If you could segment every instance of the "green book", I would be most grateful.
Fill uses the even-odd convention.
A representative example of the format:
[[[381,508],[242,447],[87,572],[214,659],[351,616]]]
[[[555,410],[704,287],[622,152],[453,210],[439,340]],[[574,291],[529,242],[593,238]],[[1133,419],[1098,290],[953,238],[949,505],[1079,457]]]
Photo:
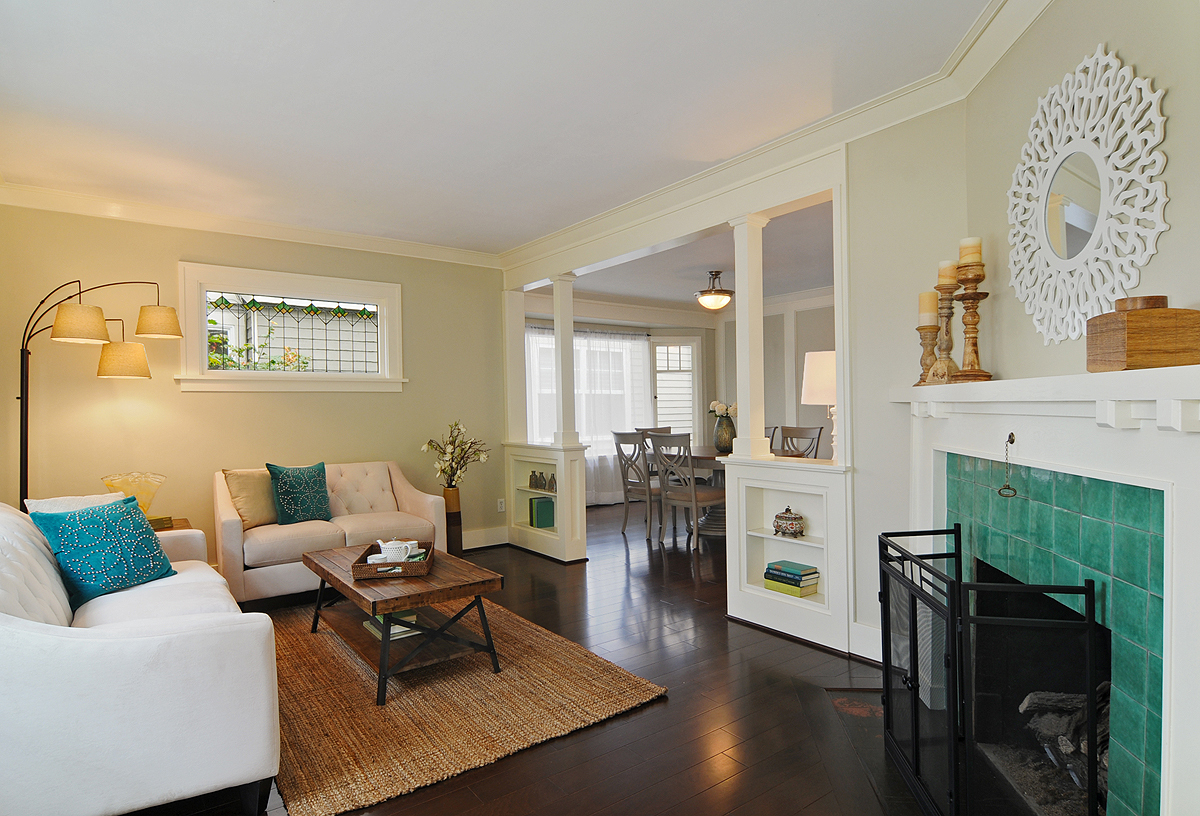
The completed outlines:
[[[806,577],[811,574],[817,574],[818,568],[814,566],[786,560],[780,560],[767,564],[768,569],[776,570],[782,572],[796,575],[802,577]]]
[[[803,597],[815,594],[818,588],[815,584],[807,587],[799,587],[765,578],[764,584],[767,589],[797,597]]]

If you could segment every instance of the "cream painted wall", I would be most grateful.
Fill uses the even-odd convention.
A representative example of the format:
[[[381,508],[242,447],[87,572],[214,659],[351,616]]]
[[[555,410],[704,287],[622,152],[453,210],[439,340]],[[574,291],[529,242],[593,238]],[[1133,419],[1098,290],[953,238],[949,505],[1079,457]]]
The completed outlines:
[[[1166,89],[1162,108],[1167,120],[1162,148],[1168,159],[1162,176],[1169,198],[1164,217],[1173,227],[1160,237],[1157,253],[1142,271],[1142,282],[1133,295],[1166,294],[1174,307],[1200,308],[1200,276],[1196,275],[1197,229],[1200,219],[1200,156],[1194,148],[1200,123],[1200,3],[1179,0],[1130,4],[1119,0],[1057,0],[967,98],[966,153],[968,233],[983,237],[988,280],[984,287],[993,293],[981,308],[981,352],[983,367],[1005,379],[1086,372],[1086,338],[1046,346],[1009,284],[1006,195],[1040,97],[1104,43],[1140,76],[1152,78],[1154,89]]]
[[[0,206],[0,278],[11,317],[1,334],[0,377],[10,398],[2,400],[4,428],[0,499],[15,506],[18,498],[18,349],[25,318],[44,294],[59,283],[81,277],[85,286],[117,280],[143,279],[161,282],[164,303],[177,305],[179,260],[401,283],[402,289],[405,390],[401,393],[181,393],[172,378],[180,368],[180,347],[176,341],[146,340],[153,380],[101,380],[95,377],[97,348],[50,342],[47,332],[32,342],[30,479],[32,497],[103,492],[100,476],[116,472],[148,469],[168,476],[152,509],[187,519],[206,532],[213,555],[212,477],[221,467],[259,467],[266,461],[287,464],[395,459],[418,488],[440,494],[431,454],[419,452],[420,445],[458,418],[495,451],[490,462],[472,465],[462,486],[464,526],[467,530],[502,526],[495,502],[504,496],[502,464],[503,392],[499,271],[395,256]],[[124,287],[87,297],[110,317],[122,317],[131,336],[138,305],[153,297],[150,287]]]
[[[915,383],[920,374],[920,348],[916,328],[918,295],[936,283],[938,261],[957,252],[958,240],[966,235],[964,107],[960,102],[850,143],[848,147],[848,204],[850,364],[853,399],[850,427],[854,437],[854,532],[855,622],[879,626],[877,536],[884,530],[905,529],[909,515],[908,501],[909,407],[888,402],[890,391]]]

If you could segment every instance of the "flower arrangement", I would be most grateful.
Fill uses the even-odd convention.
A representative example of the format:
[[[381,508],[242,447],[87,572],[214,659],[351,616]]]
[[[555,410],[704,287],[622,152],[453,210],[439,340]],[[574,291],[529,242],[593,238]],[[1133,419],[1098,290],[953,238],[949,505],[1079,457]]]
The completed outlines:
[[[716,400],[709,405],[709,413],[712,413],[719,417],[737,417],[737,402],[727,405]]]
[[[475,462],[487,462],[489,450],[485,448],[482,441],[467,436],[464,428],[457,419],[449,425],[450,432],[448,437],[444,437],[439,441],[431,439],[420,448],[423,452],[434,451],[437,455],[435,468],[442,480],[444,487],[453,488],[461,481],[468,465]]]

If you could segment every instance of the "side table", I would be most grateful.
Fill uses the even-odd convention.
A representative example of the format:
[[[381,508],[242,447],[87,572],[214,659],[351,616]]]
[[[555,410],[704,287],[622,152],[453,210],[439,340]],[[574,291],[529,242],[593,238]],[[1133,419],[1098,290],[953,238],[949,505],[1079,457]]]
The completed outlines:
[[[208,553],[206,537],[203,531],[192,527],[187,518],[175,518],[172,527],[156,531],[164,552],[172,563],[187,560],[197,560],[207,563]]]

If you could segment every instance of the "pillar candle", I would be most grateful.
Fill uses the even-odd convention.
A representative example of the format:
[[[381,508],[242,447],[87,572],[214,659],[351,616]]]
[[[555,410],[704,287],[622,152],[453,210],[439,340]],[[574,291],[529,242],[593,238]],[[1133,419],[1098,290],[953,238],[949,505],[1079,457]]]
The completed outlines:
[[[954,261],[946,260],[939,262],[938,280],[938,284],[953,284],[957,283],[957,266]]]
[[[918,327],[933,326],[938,325],[938,318],[937,314],[938,302],[938,292],[922,292],[919,296],[919,312]]]
[[[971,237],[960,240],[959,255],[960,263],[982,263],[981,247],[982,239],[978,237]]]

